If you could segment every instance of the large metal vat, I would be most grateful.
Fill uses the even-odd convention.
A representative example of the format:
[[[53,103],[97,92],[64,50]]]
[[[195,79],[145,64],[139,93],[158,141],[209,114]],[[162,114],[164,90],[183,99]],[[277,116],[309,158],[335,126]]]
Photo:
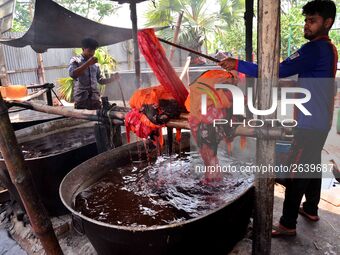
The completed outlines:
[[[155,160],[157,156],[157,149],[149,140],[146,146],[141,142],[132,143],[101,154],[83,163],[71,171],[63,180],[60,187],[60,195],[64,204],[73,215],[76,228],[87,236],[99,254],[122,254],[126,255],[133,254],[145,254],[150,255],[155,254],[159,255],[164,254],[226,254],[233,247],[236,242],[242,238],[246,231],[252,211],[253,203],[253,188],[251,185],[240,195],[235,196],[232,200],[217,209],[210,211],[205,215],[178,223],[160,226],[155,226],[143,228],[112,225],[97,221],[89,218],[74,210],[74,202],[77,195],[78,194],[102,178],[113,166],[118,167],[126,165],[131,163],[131,161],[144,160],[151,157]],[[181,145],[181,150],[189,150],[190,146],[190,142],[189,133],[185,133],[182,138]],[[174,144],[174,148],[178,149],[178,145]],[[148,155],[145,153],[148,147]]]
[[[33,181],[46,208],[50,215],[60,215],[67,212],[60,199],[58,190],[62,180],[71,169],[88,159],[96,155],[97,155],[97,147],[95,141],[94,132],[93,137],[88,143],[79,145],[74,148],[45,156],[24,159],[32,175]],[[46,137],[53,133],[66,132],[69,130],[76,129],[80,132],[84,128],[94,127],[95,123],[81,120],[69,119],[60,119],[36,125],[16,131],[15,133],[19,143],[19,145],[25,142],[32,141]],[[4,160],[0,157],[0,180],[9,190],[16,200],[21,200],[16,192],[15,186],[11,183]]]

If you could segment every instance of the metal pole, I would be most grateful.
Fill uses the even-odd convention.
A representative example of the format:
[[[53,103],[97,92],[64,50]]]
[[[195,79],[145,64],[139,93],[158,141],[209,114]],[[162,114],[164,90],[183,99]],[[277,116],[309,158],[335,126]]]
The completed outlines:
[[[245,41],[246,55],[246,61],[252,62],[253,61],[252,57],[253,47],[252,45],[253,41],[253,26],[254,6],[254,0],[246,0],[246,9],[244,18],[245,18],[246,37]]]
[[[141,73],[140,60],[140,56],[138,44],[138,35],[137,18],[136,3],[132,2],[130,4],[130,16],[132,23],[132,35],[134,46],[134,58],[135,68],[136,78],[135,83],[137,88],[140,88],[141,82]]]
[[[183,46],[176,44],[173,43],[161,38],[157,37],[159,41],[161,41],[162,42],[178,48],[195,54],[200,56],[217,63],[221,61],[215,58],[199,52]]]
[[[10,177],[20,196],[30,220],[31,225],[34,233],[39,238],[44,249],[48,255],[59,255],[63,254],[53,230],[52,224],[34,186],[29,170],[25,164],[23,155],[19,147],[13,130],[11,126],[6,106],[0,94],[0,150],[5,161]]]
[[[253,45],[252,47],[253,39],[253,26],[254,6],[254,0],[246,0],[246,6],[245,17],[244,15],[245,21],[246,37],[245,39],[246,61],[251,62],[253,62],[252,54],[253,52]],[[254,88],[254,79],[252,79],[247,76],[246,83],[246,88]],[[246,110],[246,115],[247,119],[251,119],[253,116],[248,107]]]
[[[260,79],[258,83],[258,109],[269,109],[271,105],[272,91],[272,87],[277,86],[278,82],[280,47],[280,0],[276,1],[268,0],[259,0],[258,5],[258,15],[259,19],[258,30],[258,49],[259,71],[258,76]],[[258,255],[269,255],[271,252],[271,236],[273,213],[274,185],[274,177],[272,174],[258,173],[255,179],[255,200],[254,223],[253,254]],[[257,139],[257,165],[261,164],[267,166],[274,165],[275,153],[275,140],[269,140],[262,138]],[[275,119],[276,112],[273,116],[261,116],[262,119],[266,118]]]
[[[47,105],[52,106],[53,106],[52,91],[52,89],[47,89],[46,93]]]

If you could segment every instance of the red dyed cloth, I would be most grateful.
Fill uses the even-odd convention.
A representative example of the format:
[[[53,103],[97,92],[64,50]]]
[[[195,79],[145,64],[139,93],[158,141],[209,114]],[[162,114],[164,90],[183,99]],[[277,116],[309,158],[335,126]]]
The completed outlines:
[[[148,138],[152,133],[156,134],[162,126],[153,124],[146,116],[137,109],[133,108],[125,117],[126,129],[127,139],[129,143],[130,139],[130,131],[134,132],[138,137],[143,138]]]
[[[215,166],[219,164],[217,152],[220,141],[227,142],[229,155],[231,152],[231,142],[233,141],[235,128],[227,125],[220,125],[214,126],[213,123],[215,119],[225,119],[229,121],[240,122],[243,118],[239,116],[233,116],[232,109],[233,102],[231,93],[229,90],[215,89],[215,85],[225,83],[234,84],[236,81],[234,76],[229,72],[222,70],[209,70],[204,73],[195,80],[190,86],[190,95],[185,104],[187,109],[190,113],[189,119],[189,123],[192,135],[199,149],[199,152],[204,162],[205,166]],[[206,173],[204,182],[217,181],[221,179],[220,172],[206,172]],[[202,98],[203,94],[207,95],[207,114],[205,115],[201,114]],[[241,147],[244,146],[244,137],[241,141]]]
[[[172,95],[176,100],[182,108],[188,95],[188,92],[184,85],[172,67],[166,56],[166,54],[162,46],[156,36],[153,29],[145,29],[138,32],[138,41],[140,49],[146,60],[158,79],[162,86],[164,86]]]
[[[165,87],[160,85],[141,89],[134,92],[129,102],[132,109],[125,117],[125,123],[128,141],[130,141],[130,131],[134,132],[140,138],[150,138],[153,140],[158,140],[162,146],[161,127],[164,127],[167,121],[172,118],[177,118],[180,114],[180,110],[178,105],[174,98],[169,91],[167,91]]]

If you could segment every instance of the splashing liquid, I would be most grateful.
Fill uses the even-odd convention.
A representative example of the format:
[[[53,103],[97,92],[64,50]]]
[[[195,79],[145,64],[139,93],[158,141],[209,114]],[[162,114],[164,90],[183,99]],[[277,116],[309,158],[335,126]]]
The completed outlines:
[[[79,194],[75,200],[75,209],[90,218],[110,224],[123,226],[142,227],[158,226],[181,222],[201,216],[226,204],[252,185],[253,180],[252,176],[239,173],[222,173],[223,177],[220,182],[209,185],[202,184],[203,173],[195,172],[195,164],[203,164],[199,154],[194,152],[158,157],[156,162],[150,165],[145,161],[143,166],[139,161],[138,166],[131,165],[110,170],[102,179]],[[225,158],[223,164],[231,164],[238,167],[247,163],[237,161],[230,158]]]

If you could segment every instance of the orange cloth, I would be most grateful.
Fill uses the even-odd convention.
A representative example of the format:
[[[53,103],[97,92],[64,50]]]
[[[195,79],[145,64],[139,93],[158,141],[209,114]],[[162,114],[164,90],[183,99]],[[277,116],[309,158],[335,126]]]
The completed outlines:
[[[135,91],[131,98],[129,102],[131,107],[134,108],[139,109],[145,104],[149,105],[150,104],[156,104],[158,105],[159,100],[162,99],[174,100],[174,98],[171,93],[172,92],[168,91],[164,86],[159,85],[151,87],[145,88],[143,88],[136,91]]]
[[[146,138],[152,134],[158,134],[159,139],[158,140],[161,146],[164,144],[161,129],[165,125],[157,125],[151,122],[146,115],[139,111],[143,108],[143,105],[159,105],[159,100],[175,100],[171,93],[164,87],[160,85],[151,87],[143,88],[135,91],[131,98],[129,102],[132,109],[125,117],[125,122],[127,133],[128,142],[130,139],[129,131],[133,131],[138,137],[142,138]]]
[[[207,94],[207,107],[214,105],[214,108],[218,109],[229,108],[232,106],[232,99],[231,95],[228,91],[220,89],[216,90],[215,88],[215,84],[223,84],[227,83],[231,84],[235,83],[235,79],[232,73],[222,70],[209,70],[196,79],[190,86],[190,94],[185,102],[185,106],[188,112],[193,116],[197,117],[201,116],[201,107],[202,105],[201,98],[203,94]]]

